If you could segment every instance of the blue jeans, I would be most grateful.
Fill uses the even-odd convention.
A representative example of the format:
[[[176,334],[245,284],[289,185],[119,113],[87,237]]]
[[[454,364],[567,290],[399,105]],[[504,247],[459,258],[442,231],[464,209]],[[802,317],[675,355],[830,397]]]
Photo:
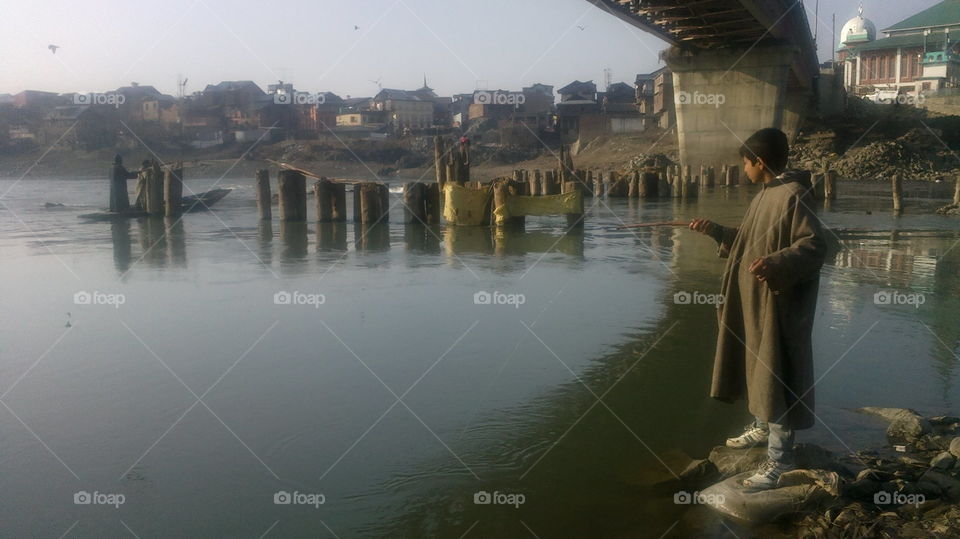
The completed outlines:
[[[794,442],[795,434],[793,430],[785,427],[785,425],[773,423],[769,423],[758,418],[755,421],[756,426],[768,428],[769,432],[768,445],[768,458],[782,464],[794,464]]]

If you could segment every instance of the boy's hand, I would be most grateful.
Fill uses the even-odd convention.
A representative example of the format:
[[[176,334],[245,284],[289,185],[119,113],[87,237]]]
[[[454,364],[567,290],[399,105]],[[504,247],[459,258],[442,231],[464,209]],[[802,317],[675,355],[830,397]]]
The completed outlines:
[[[708,234],[709,232],[715,225],[712,221],[705,219],[701,219],[699,218],[692,221],[689,226],[690,229],[703,234]]]
[[[776,267],[765,257],[760,257],[753,261],[749,267],[749,271],[760,281],[766,283],[773,291],[779,291],[780,287],[778,282],[776,279]]]

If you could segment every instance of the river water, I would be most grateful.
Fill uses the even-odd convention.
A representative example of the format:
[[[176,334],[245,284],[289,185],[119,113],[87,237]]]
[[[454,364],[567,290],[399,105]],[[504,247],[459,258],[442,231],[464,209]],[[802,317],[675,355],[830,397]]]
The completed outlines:
[[[405,227],[396,205],[386,226],[363,230],[350,223],[282,227],[258,225],[251,181],[220,181],[235,190],[211,211],[172,219],[83,224],[76,215],[97,210],[107,200],[106,180],[0,179],[0,383],[0,525],[4,537],[89,537],[671,537],[725,535],[727,529],[704,507],[674,504],[673,493],[657,486],[749,421],[744,406],[716,403],[707,398],[716,328],[714,307],[704,302],[718,290],[723,265],[711,240],[682,229],[613,230],[622,223],[706,217],[736,225],[755,189],[743,187],[710,190],[694,201],[591,201],[584,231],[565,234],[562,217],[528,218],[525,231]],[[915,192],[901,218],[890,215],[887,199],[846,184],[840,199],[820,213],[836,235],[823,275],[815,334],[818,425],[797,438],[840,451],[882,441],[882,428],[849,410],[866,405],[911,407],[929,414],[959,413],[960,221],[931,214],[924,187]],[[188,191],[205,191],[216,179],[188,180]],[[741,538],[762,533],[741,528]]]

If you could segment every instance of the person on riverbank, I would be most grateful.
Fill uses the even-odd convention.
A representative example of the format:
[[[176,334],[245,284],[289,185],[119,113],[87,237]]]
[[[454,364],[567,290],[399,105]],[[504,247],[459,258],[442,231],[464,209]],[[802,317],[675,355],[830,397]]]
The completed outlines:
[[[110,174],[110,187],[109,210],[112,212],[122,212],[128,210],[130,206],[127,184],[127,180],[138,178],[138,173],[128,171],[123,164],[121,154],[115,154],[114,161]]]
[[[718,307],[719,330],[711,389],[711,397],[727,402],[747,397],[749,411],[756,419],[742,435],[727,440],[726,446],[745,449],[765,442],[768,446],[768,458],[754,475],[743,481],[743,486],[752,489],[775,488],[782,473],[795,469],[793,448],[795,431],[812,427],[815,423],[812,331],[819,286],[819,274],[825,258],[826,244],[823,228],[810,206],[811,185],[808,172],[786,170],[789,149],[786,135],[777,128],[759,130],[747,140],[739,150],[746,174],[752,182],[763,187],[752,201],[739,227],[726,227],[705,219],[694,219],[689,228],[712,237],[719,244],[719,255],[728,259],[722,281],[722,302]]]

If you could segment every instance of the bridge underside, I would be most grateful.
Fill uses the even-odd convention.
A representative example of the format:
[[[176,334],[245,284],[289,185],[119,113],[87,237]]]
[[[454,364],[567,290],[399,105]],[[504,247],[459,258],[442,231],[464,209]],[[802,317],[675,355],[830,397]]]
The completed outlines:
[[[775,127],[782,129],[793,139],[806,112],[813,110],[813,83],[820,70],[804,6],[795,0],[587,0],[604,10],[664,40],[672,46],[661,55],[673,73],[674,89],[677,99],[677,122],[681,162],[686,165],[738,164],[737,149],[748,136],[760,128]]]

